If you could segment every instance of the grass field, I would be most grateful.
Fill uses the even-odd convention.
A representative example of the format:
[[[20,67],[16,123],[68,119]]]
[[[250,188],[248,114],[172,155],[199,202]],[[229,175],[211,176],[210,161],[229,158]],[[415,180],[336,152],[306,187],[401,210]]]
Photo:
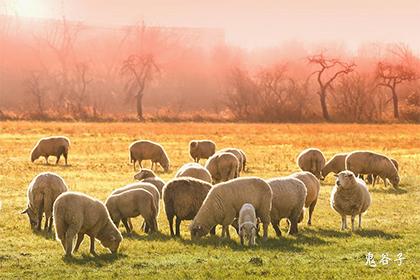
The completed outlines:
[[[286,279],[420,279],[420,125],[395,125],[253,124],[135,123],[50,123],[28,122],[0,122],[0,279],[68,279],[112,278],[197,279],[267,278]],[[373,202],[363,221],[364,229],[354,233],[340,230],[340,216],[329,207],[329,196],[334,180],[331,174],[323,184],[311,227],[301,223],[298,237],[284,236],[278,240],[270,227],[270,240],[250,249],[241,247],[237,236],[231,228],[233,240],[229,241],[214,237],[207,237],[197,242],[191,242],[186,222],[182,224],[182,239],[171,239],[163,209],[159,217],[160,233],[148,236],[139,230],[140,218],[135,221],[136,234],[128,237],[121,226],[124,237],[117,257],[110,256],[97,242],[98,259],[88,255],[89,243],[87,237],[73,260],[64,259],[61,244],[50,235],[32,233],[26,216],[18,214],[25,208],[27,185],[41,171],[54,171],[63,177],[71,190],[80,191],[104,200],[112,190],[133,181],[133,168],[128,163],[128,144],[137,139],[148,139],[160,142],[166,149],[171,160],[171,173],[159,175],[166,180],[171,179],[182,164],[189,161],[188,142],[195,138],[210,138],[221,148],[230,146],[241,147],[248,154],[249,170],[244,176],[258,176],[264,178],[285,175],[298,170],[294,159],[302,149],[312,146],[320,148],[329,159],[336,152],[358,149],[370,149],[390,155],[400,162],[401,189],[384,188],[382,183],[370,189]],[[37,139],[49,135],[66,135],[72,142],[68,167],[47,165],[40,161],[34,164],[29,161],[29,154]],[[367,252],[374,253],[377,268],[365,266]],[[388,253],[393,260],[387,265],[378,264],[382,253]],[[401,266],[392,261],[402,252],[405,259]]]

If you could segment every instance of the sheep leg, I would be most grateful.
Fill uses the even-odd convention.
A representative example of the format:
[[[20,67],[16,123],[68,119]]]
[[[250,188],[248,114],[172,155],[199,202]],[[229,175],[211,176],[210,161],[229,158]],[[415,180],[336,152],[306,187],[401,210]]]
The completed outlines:
[[[130,233],[132,229],[130,227],[128,223],[127,218],[123,218],[122,220],[122,224],[123,223],[125,227],[127,232]]]
[[[386,189],[387,186],[387,181],[386,177],[385,177],[380,178],[384,181],[384,185]]]
[[[213,226],[211,230],[210,231],[211,236],[212,235],[216,235],[216,226],[214,226],[214,228]]]
[[[43,206],[46,220],[44,228],[45,231],[46,229],[51,227],[51,224],[48,228],[48,222],[52,217],[52,210],[51,208],[53,204],[53,202],[50,195],[44,195],[44,199],[43,203],[44,207]],[[49,229],[48,231],[50,231]]]
[[[354,231],[354,223],[355,217],[354,213],[351,217],[352,231]]]
[[[279,222],[281,221],[272,219],[271,222],[272,226],[276,233],[276,236],[279,237],[282,235],[281,232],[280,228],[279,227]]]
[[[173,228],[173,220],[174,216],[172,215],[167,215],[168,223],[169,223],[170,233],[173,238],[175,235]]]
[[[44,210],[44,201],[42,201],[41,205],[38,212],[38,217],[36,230],[39,231],[41,230],[41,226]]]
[[[66,150],[63,154],[65,160],[65,164],[67,167],[68,163],[68,153]]]
[[[77,252],[84,238],[84,234],[80,233],[78,233],[78,235],[76,243],[74,250],[74,252]]]
[[[372,182],[372,187],[373,189],[376,183],[376,179],[377,178],[373,177]]]
[[[228,224],[228,226],[224,225],[222,225],[222,238],[225,238],[230,239],[229,226]]]
[[[50,218],[48,230],[48,232],[51,232],[52,231],[53,217],[52,215]]]
[[[298,233],[298,218],[292,218],[290,221],[290,226],[289,233],[292,235],[297,235]]]
[[[48,158],[50,156],[45,156],[46,164],[47,165],[49,165]]]
[[[341,230],[343,230],[347,229],[346,218],[346,216],[344,215],[342,215]]]
[[[244,239],[242,233],[240,236],[240,242],[243,247],[244,244]]]
[[[56,163],[54,164],[58,165],[61,155],[62,154],[58,154],[57,156]]]
[[[362,226],[361,227],[362,221],[362,214],[359,214],[359,223],[358,226],[360,230]]]
[[[311,222],[313,212],[315,207],[317,203],[317,200],[313,201],[309,208],[309,216],[307,224],[309,225],[313,224]]]
[[[179,238],[180,234],[180,229],[181,219],[178,217],[176,217],[176,236],[178,236]]]
[[[90,252],[93,256],[97,257],[95,256],[98,256],[95,251],[95,237],[91,236],[90,237]]]
[[[133,224],[132,226],[131,218],[127,218],[128,225],[129,225],[131,231],[133,228]]]
[[[133,164],[133,170],[136,171],[136,159],[134,159],[132,160]]]
[[[143,224],[142,228],[143,226],[143,231],[147,233],[150,231],[150,227],[148,222],[144,221]]]
[[[73,240],[76,234],[77,234],[77,230],[71,227],[69,227],[66,232],[65,237],[65,245],[66,256],[71,256],[73,251]]]

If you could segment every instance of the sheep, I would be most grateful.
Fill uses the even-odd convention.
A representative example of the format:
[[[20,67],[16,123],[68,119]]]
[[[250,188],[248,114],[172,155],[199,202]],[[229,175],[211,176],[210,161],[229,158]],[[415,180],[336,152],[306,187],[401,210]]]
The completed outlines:
[[[278,237],[281,237],[281,231],[279,225],[281,219],[286,218],[290,221],[290,226],[289,230],[290,234],[294,235],[298,234],[298,224],[303,218],[303,214],[307,191],[304,183],[296,178],[288,177],[278,177],[267,180],[267,182],[270,186],[273,193],[271,214],[271,223]]]
[[[55,173],[45,172],[37,175],[30,183],[27,192],[27,202],[28,200],[27,208],[22,213],[28,215],[30,223],[32,229],[41,230],[41,222],[43,217],[43,213],[45,213],[45,224],[44,229],[51,233],[53,218],[52,212],[54,202],[60,194],[66,192],[68,188],[63,179]]]
[[[238,162],[238,177],[240,173],[243,170],[244,160],[246,161],[246,159],[244,159],[244,153],[242,150],[235,148],[226,148],[216,152],[218,153],[222,153],[224,152],[231,153],[237,158]]]
[[[316,205],[320,189],[320,183],[316,177],[311,173],[306,171],[302,171],[304,172],[299,172],[291,174],[291,177],[295,178],[303,182],[306,188],[307,192],[307,193],[304,206],[309,209],[309,217],[307,223],[309,225],[311,225],[312,217],[313,212]]]
[[[245,177],[233,179],[229,181],[217,184],[211,189],[190,226],[190,231],[192,239],[198,238],[207,234],[212,228],[218,224],[222,224],[222,237],[230,238],[229,230],[229,226],[235,218],[239,216],[239,211],[243,204],[250,203],[255,207],[257,217],[260,218],[263,225],[263,239],[267,241],[268,226],[270,222],[270,213],[273,194],[269,185],[262,179],[255,177]]]
[[[374,179],[376,184],[377,178],[378,176],[373,174],[369,174],[366,179],[369,184],[372,184],[373,182]],[[396,168],[398,172],[399,170],[399,165],[398,161],[392,158],[390,158],[390,159]]]
[[[63,155],[65,160],[65,165],[68,165],[68,153],[70,144],[70,140],[66,137],[62,136],[55,136],[49,137],[41,138],[34,147],[31,152],[31,162],[33,162],[41,156],[45,158],[47,166],[49,164],[48,161],[49,156],[53,156],[57,157],[56,164],[58,164],[60,159],[61,155]]]
[[[246,172],[247,158],[245,152],[243,150],[239,149],[240,152],[242,156],[242,171],[245,172]]]
[[[144,189],[148,191],[152,194],[157,210],[157,216],[159,213],[159,208],[160,194],[158,190],[153,184],[145,182],[140,182],[136,183],[133,183],[117,189],[112,192],[111,195],[114,195],[122,193],[129,190],[138,189]],[[142,227],[146,233],[147,231],[148,233],[149,227],[147,224],[148,223],[143,223]],[[133,228],[133,227],[130,219],[128,217],[127,222],[130,228],[130,232]]]
[[[128,218],[135,217],[141,215],[149,228],[149,234],[158,230],[156,218],[157,218],[157,207],[153,195],[148,191],[144,189],[131,189],[133,190],[128,190],[121,193],[109,196],[106,201],[105,204],[112,220],[117,227],[118,227],[121,220],[129,234],[132,230],[128,223]]]
[[[167,219],[168,219],[171,236],[180,236],[180,225],[182,220],[191,220],[195,217],[208,193],[213,186],[207,182],[197,179],[185,177],[180,178],[176,178],[167,183],[164,188],[163,194],[163,198]],[[176,228],[174,234],[173,225],[173,218],[176,217]]]
[[[139,181],[144,182],[150,183],[152,184],[158,189],[160,197],[162,198],[162,191],[163,187],[165,184],[166,183],[151,170],[150,169],[142,168],[139,172],[134,175],[134,179]]]
[[[209,140],[191,140],[189,144],[189,149],[190,155],[193,160],[198,163],[201,159],[207,159],[212,156],[215,152],[216,148],[216,145],[213,141]]]
[[[341,228],[342,230],[347,229],[346,215],[351,215],[352,231],[354,231],[354,219],[357,214],[359,217],[359,230],[361,227],[361,217],[363,213],[367,211],[371,203],[371,199],[370,194],[365,183],[362,179],[356,177],[352,171],[345,170],[339,173],[336,183],[331,193],[330,202],[332,208],[340,214],[342,219]]]
[[[205,167],[210,173],[214,184],[221,182],[226,181],[231,179],[239,177],[238,170],[239,163],[234,154],[226,152],[221,152],[215,154],[206,161]]]
[[[95,249],[95,238],[99,240],[103,246],[107,248],[114,254],[117,252],[119,245],[123,239],[121,234],[112,221],[108,212],[104,204],[100,201],[84,194],[76,192],[65,192],[58,197],[53,206],[53,215],[55,223],[56,238],[61,241],[66,256],[71,256],[73,252],[73,239],[77,234],[77,241],[74,249],[75,253],[83,240],[85,234],[90,237],[90,254],[97,256]]]
[[[176,178],[181,177],[190,177],[198,179],[205,181],[209,183],[212,183],[212,178],[210,172],[205,168],[199,164],[197,163],[188,163],[184,165],[177,171],[177,172],[175,176]]]
[[[332,172],[335,174],[337,174],[342,171],[345,170],[345,160],[348,154],[349,153],[339,153],[337,154],[336,154],[327,162],[322,170],[322,177],[324,178],[329,175],[328,174]]]
[[[133,165],[134,170],[135,172],[135,167],[137,160],[142,169],[142,160],[151,160],[152,164],[151,170],[154,165],[157,169],[157,162],[161,165],[165,172],[169,172],[169,159],[163,147],[159,144],[151,141],[145,140],[141,140],[132,143],[129,147],[129,157],[130,161]]]
[[[381,154],[376,153],[369,151],[355,151],[348,154],[346,158],[346,169],[351,171],[355,174],[372,174],[380,177],[384,182],[386,188],[387,184],[386,179],[389,179],[393,187],[397,189],[400,180],[397,169],[393,162],[387,157]],[[373,188],[375,184],[375,180],[373,180],[372,186]]]
[[[318,179],[322,179],[321,172],[321,171],[324,167],[326,161],[324,156],[322,152],[318,149],[314,148],[310,148],[303,151],[298,155],[297,159],[297,163],[301,170],[304,171],[308,171],[315,175]]]
[[[250,246],[254,246],[257,232],[257,221],[255,209],[253,205],[248,203],[245,203],[241,208],[239,212],[238,225],[241,245],[244,245],[244,240],[248,239],[249,241],[248,245]]]

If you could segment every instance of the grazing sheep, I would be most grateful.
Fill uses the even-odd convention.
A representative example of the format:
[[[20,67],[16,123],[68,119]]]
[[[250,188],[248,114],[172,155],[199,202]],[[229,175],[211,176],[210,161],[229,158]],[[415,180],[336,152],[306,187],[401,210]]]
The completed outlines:
[[[326,161],[324,156],[322,152],[318,149],[314,148],[310,148],[303,151],[298,155],[297,162],[298,166],[300,167],[302,171],[308,171],[315,175],[318,179],[322,179],[321,172],[321,171],[324,167]]]
[[[176,178],[181,177],[190,177],[202,180],[207,182],[212,183],[212,178],[210,172],[205,168],[199,164],[197,163],[187,163],[182,166],[177,172],[175,176]]]
[[[271,214],[271,223],[278,237],[281,237],[281,231],[279,225],[281,219],[286,218],[290,221],[290,228],[289,230],[290,234],[295,235],[298,233],[298,224],[303,218],[303,210],[307,193],[306,187],[303,182],[295,178],[289,177],[280,177],[269,179],[267,182],[271,187],[273,194]]]
[[[134,179],[143,182],[145,182],[153,184],[158,190],[161,198],[162,198],[162,190],[165,183],[162,179],[155,174],[152,170],[143,168],[139,172],[134,175]]]
[[[163,199],[165,207],[165,210],[169,225],[171,236],[180,236],[180,225],[182,220],[191,220],[195,217],[208,193],[212,187],[212,185],[204,181],[192,178],[184,177],[180,177],[172,180],[165,185],[163,193]],[[173,218],[176,217],[176,228],[174,234],[173,225]]]
[[[55,223],[56,236],[61,242],[65,252],[66,256],[71,256],[73,251],[73,239],[77,234],[77,242],[74,251],[77,251],[86,233],[90,238],[90,253],[96,257],[95,246],[95,238],[99,240],[103,246],[109,249],[113,254],[117,252],[119,245],[122,240],[121,234],[113,223],[107,210],[104,204],[98,200],[81,193],[73,192],[65,192],[58,197],[54,204],[53,214]]]
[[[305,185],[307,192],[305,203],[305,207],[310,209],[309,210],[309,217],[307,223],[309,225],[311,225],[312,215],[317,202],[318,197],[320,189],[320,183],[316,177],[311,173],[306,171],[302,171],[304,172],[300,172],[294,173],[290,176],[303,182]]]
[[[383,155],[376,153],[368,151],[354,151],[349,154],[346,158],[346,169],[351,171],[355,174],[364,175],[368,174],[372,174],[381,178],[384,182],[385,186],[387,186],[386,179],[389,179],[394,188],[398,188],[398,185],[400,180],[397,169],[393,162],[387,157]],[[376,184],[374,179],[372,187]]]
[[[45,224],[44,229],[50,232],[52,228],[53,217],[52,213],[53,209],[53,203],[61,193],[66,192],[68,188],[63,179],[55,173],[45,172],[37,175],[30,183],[27,192],[27,198],[28,202],[27,207],[22,213],[22,215],[26,213],[29,217],[30,224],[32,229],[41,230],[41,222],[43,217],[43,213],[45,213]]]
[[[372,184],[374,179],[376,184],[377,180],[378,175],[370,174],[367,176],[367,180],[369,184]],[[390,159],[396,168],[398,172],[399,170],[399,165],[398,161],[392,158],[390,158]]]
[[[128,190],[121,193],[109,196],[106,201],[105,204],[108,210],[112,220],[118,228],[120,221],[122,221],[128,233],[132,230],[128,223],[128,218],[136,217],[140,215],[144,218],[149,229],[149,233],[157,231],[158,229],[156,218],[158,213],[157,208],[155,204],[155,200],[152,194],[148,191],[144,189],[131,189],[133,190]]]
[[[151,141],[145,140],[141,140],[132,143],[129,147],[129,154],[130,162],[133,163],[133,167],[135,171],[136,162],[138,161],[141,168],[142,168],[142,160],[151,160],[152,164],[151,170],[154,165],[157,169],[157,162],[161,165],[165,172],[169,172],[169,159],[163,147],[159,144]]]
[[[364,212],[366,212],[371,203],[371,198],[365,183],[362,179],[356,177],[353,172],[346,170],[339,173],[336,183],[331,193],[330,203],[332,208],[338,212],[342,218],[341,230],[347,229],[346,215],[351,215],[352,231],[354,231],[354,220],[356,215],[359,215],[359,228],[361,228],[361,217]]]
[[[243,169],[244,161],[244,153],[242,150],[235,148],[226,148],[216,152],[219,153],[231,153],[237,158],[238,162],[238,176]]]
[[[49,156],[53,156],[57,157],[56,163],[57,165],[59,161],[62,154],[65,160],[65,165],[67,165],[68,154],[70,143],[69,138],[62,136],[55,136],[51,137],[48,137],[40,139],[35,146],[31,152],[31,162],[33,162],[41,156],[45,158],[47,164],[49,164],[48,161]]]
[[[239,149],[240,152],[242,156],[242,171],[245,172],[246,172],[247,158],[245,152],[243,150]]]
[[[189,150],[191,157],[194,161],[198,163],[201,159],[207,159],[212,156],[215,152],[216,148],[216,144],[213,141],[209,140],[191,140],[189,144]]]
[[[114,195],[122,193],[129,190],[138,189],[144,189],[150,192],[153,196],[154,200],[157,210],[157,216],[159,213],[159,208],[160,194],[158,190],[153,184],[145,182],[140,182],[127,185],[123,187],[117,189],[112,192],[111,195]],[[141,226],[143,227],[145,232],[148,232],[149,228],[149,227],[146,222]],[[133,228],[130,218],[128,218],[127,221],[131,231]]]
[[[327,162],[322,170],[322,177],[325,178],[328,174],[332,172],[335,174],[337,174],[342,171],[345,170],[345,160],[348,154],[349,153],[339,153],[337,154],[336,154]]]
[[[263,224],[263,238],[267,241],[268,226],[270,222],[270,213],[273,194],[269,185],[262,179],[255,177],[243,177],[218,184],[211,189],[190,226],[191,237],[196,238],[206,235],[213,227],[219,224],[223,225],[222,232],[222,237],[226,236],[230,239],[229,230],[229,226],[235,218],[239,216],[239,212],[243,204],[250,203],[255,207],[257,218],[258,216]]]
[[[241,245],[244,245],[244,240],[248,240],[249,241],[248,245],[251,246],[255,245],[255,241],[257,232],[257,221],[255,209],[252,204],[246,203],[241,207],[241,208],[239,212],[238,225]]]
[[[238,171],[239,162],[238,161],[234,154],[226,152],[221,152],[215,154],[206,161],[205,168],[210,172],[213,182],[213,183],[217,183],[230,180],[239,176]]]

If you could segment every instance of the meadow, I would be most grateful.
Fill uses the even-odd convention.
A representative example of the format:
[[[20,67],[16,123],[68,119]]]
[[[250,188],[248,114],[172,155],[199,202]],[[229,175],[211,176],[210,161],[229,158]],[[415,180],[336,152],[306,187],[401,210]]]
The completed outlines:
[[[0,122],[0,279],[90,279],[94,278],[199,279],[269,278],[284,279],[420,279],[420,125],[288,124],[118,123]],[[363,229],[354,233],[340,230],[340,216],[329,206],[329,197],[335,178],[330,174],[323,183],[311,226],[301,223],[297,237],[284,235],[279,239],[275,237],[274,230],[270,227],[269,240],[253,248],[241,248],[237,235],[231,227],[232,241],[224,240],[219,237],[206,237],[196,242],[191,241],[186,221],[181,224],[181,239],[171,239],[163,207],[159,216],[159,233],[146,235],[139,229],[141,219],[134,220],[135,234],[127,235],[121,225],[124,238],[118,256],[112,256],[97,243],[98,258],[89,255],[89,243],[86,237],[74,259],[64,259],[62,246],[52,235],[32,232],[26,215],[19,214],[26,207],[26,190],[31,179],[40,172],[52,171],[62,176],[71,190],[83,192],[103,200],[115,189],[133,181],[134,170],[128,161],[128,146],[133,140],[148,139],[162,143],[171,159],[171,173],[158,173],[165,180],[170,180],[180,166],[189,161],[188,142],[193,139],[210,138],[221,148],[233,146],[241,148],[247,153],[249,170],[242,176],[258,176],[264,178],[287,175],[298,170],[295,159],[300,151],[308,147],[319,147],[329,159],[334,153],[359,149],[369,149],[389,155],[399,161],[401,182],[399,190],[381,183],[370,189],[373,202],[363,220]],[[40,137],[62,134],[70,138],[69,166],[45,165],[43,159],[32,164],[29,159],[30,151]],[[370,267],[365,264],[368,251],[374,255],[377,267]],[[379,263],[382,254],[388,254],[391,259],[388,265]],[[401,265],[394,261],[401,252],[405,258]],[[283,220],[282,231],[287,226]]]

